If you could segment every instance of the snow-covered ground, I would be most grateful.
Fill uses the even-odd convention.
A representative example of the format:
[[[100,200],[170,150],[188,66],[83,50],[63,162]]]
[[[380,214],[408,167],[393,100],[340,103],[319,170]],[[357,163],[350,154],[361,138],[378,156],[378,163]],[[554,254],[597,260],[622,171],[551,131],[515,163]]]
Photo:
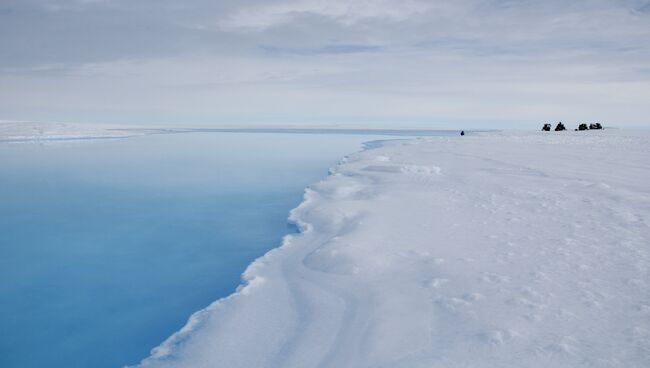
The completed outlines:
[[[149,134],[162,131],[159,129],[151,129],[132,127],[123,127],[111,125],[87,124],[63,123],[14,122],[12,121],[0,121],[0,142],[22,142],[45,141],[90,139],[111,138],[123,138],[146,134]]]
[[[304,232],[286,237],[283,245],[252,264],[244,274],[245,284],[234,294],[193,315],[186,327],[160,346],[140,365],[147,367],[650,367],[650,135],[646,132],[607,130],[603,131],[548,133],[497,133],[460,137],[433,137],[391,143],[347,157],[328,178],[306,190],[305,200],[290,216]]]

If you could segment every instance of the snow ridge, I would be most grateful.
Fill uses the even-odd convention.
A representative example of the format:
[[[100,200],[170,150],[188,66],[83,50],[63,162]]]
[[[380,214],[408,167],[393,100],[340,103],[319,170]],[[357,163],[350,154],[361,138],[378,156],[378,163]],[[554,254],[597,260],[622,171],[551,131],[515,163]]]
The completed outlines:
[[[153,351],[140,367],[515,367],[613,367],[645,367],[650,365],[650,196],[650,137],[649,133],[610,130],[599,132],[566,132],[562,134],[520,133],[494,133],[461,137],[431,137],[414,140],[388,142],[382,147],[350,155],[328,177],[305,191],[305,200],[289,216],[301,229],[301,234],[285,236],[282,246],[273,250],[250,265],[243,275],[244,285],[234,294],[193,315],[186,326]]]

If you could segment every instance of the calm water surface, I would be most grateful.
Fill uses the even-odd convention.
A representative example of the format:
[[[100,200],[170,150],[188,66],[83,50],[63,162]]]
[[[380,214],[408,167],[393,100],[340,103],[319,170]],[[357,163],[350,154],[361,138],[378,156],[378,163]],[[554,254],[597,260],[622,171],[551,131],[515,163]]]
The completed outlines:
[[[0,367],[94,367],[118,367],[136,363],[168,336],[183,326],[190,314],[231,293],[240,282],[239,276],[251,261],[280,244],[282,235],[292,231],[286,221],[288,211],[301,202],[304,188],[327,175],[327,170],[345,154],[360,149],[362,142],[386,137],[355,135],[313,135],[245,133],[187,133],[149,136],[125,139],[46,143],[0,144]]]

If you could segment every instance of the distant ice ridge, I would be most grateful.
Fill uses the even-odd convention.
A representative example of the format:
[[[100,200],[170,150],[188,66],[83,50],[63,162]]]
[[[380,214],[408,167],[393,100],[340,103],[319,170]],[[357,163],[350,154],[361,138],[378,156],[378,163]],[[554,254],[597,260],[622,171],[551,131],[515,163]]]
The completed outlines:
[[[0,121],[0,142],[28,142],[49,141],[72,140],[91,139],[114,138],[123,138],[162,131],[159,129],[151,129],[132,127],[123,127],[110,125],[90,124],[60,123],[16,122],[7,121]]]
[[[141,367],[610,367],[649,367],[650,361],[650,137],[649,133],[607,130],[600,132],[528,133],[497,133],[460,137],[437,137],[393,142],[349,156],[327,178],[306,190],[304,202],[289,215],[302,228],[302,234],[286,236],[282,245],[254,262],[243,275],[245,285],[232,295],[195,314],[183,329],[168,339],[141,363]]]
[[[413,128],[407,129],[387,129],[358,126],[315,126],[299,127],[287,125],[267,126],[259,126],[249,125],[241,126],[185,127],[181,128],[152,126],[138,126],[130,125],[126,126],[98,124],[21,122],[0,120],[0,143],[7,142],[34,142],[118,138],[125,138],[153,134],[193,133],[261,133],[306,134],[349,134],[399,136],[426,136],[453,135],[457,133],[452,130],[422,129]]]

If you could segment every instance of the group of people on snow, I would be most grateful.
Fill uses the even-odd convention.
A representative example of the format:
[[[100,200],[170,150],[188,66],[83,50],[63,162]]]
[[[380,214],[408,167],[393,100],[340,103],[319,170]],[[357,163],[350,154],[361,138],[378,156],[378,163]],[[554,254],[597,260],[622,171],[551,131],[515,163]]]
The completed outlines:
[[[592,123],[588,125],[586,123],[582,123],[574,130],[576,131],[591,130],[598,130],[603,129],[602,125],[599,123]],[[565,126],[562,122],[558,122],[558,123],[554,129],[554,131],[563,131],[567,130]],[[543,126],[542,131],[551,131],[551,127],[553,126],[549,123],[545,123]]]

